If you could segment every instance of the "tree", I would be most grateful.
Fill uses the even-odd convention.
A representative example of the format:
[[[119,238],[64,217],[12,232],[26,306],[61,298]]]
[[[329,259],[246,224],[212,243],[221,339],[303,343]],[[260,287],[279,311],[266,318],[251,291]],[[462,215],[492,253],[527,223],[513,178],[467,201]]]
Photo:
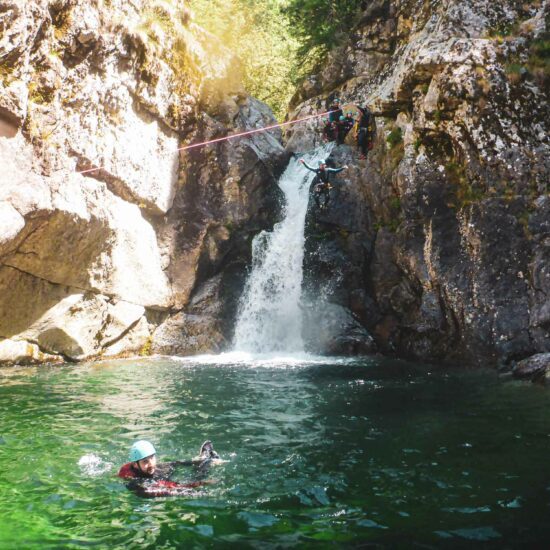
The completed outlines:
[[[224,45],[233,51],[240,59],[245,70],[244,86],[249,93],[270,105],[278,119],[284,118],[288,102],[294,91],[292,73],[298,62],[296,53],[300,44],[297,38],[292,34],[288,17],[281,9],[285,5],[285,0],[263,0],[259,2],[252,0],[191,0],[189,3],[197,23],[220,39]]]
[[[360,11],[365,8],[366,0],[289,0],[283,11],[289,18],[291,25],[291,32],[299,41],[298,56],[306,59],[311,64],[319,64],[326,56],[330,50],[339,44],[348,36],[351,29],[357,21]]]

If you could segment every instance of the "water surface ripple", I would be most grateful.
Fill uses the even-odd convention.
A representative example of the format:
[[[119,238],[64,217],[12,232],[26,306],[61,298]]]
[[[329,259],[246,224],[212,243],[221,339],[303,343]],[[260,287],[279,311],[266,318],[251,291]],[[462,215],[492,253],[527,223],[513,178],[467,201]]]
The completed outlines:
[[[318,547],[374,545],[379,548],[540,547],[550,539],[550,470],[548,456],[550,437],[550,392],[527,384],[500,380],[491,371],[443,370],[378,359],[250,358],[230,354],[188,359],[158,358],[74,366],[0,369],[0,548],[169,548]],[[218,482],[190,498],[139,499],[115,477],[118,466],[125,462],[128,446],[138,437],[152,440],[164,460],[193,456],[204,439],[210,438],[227,462],[210,470],[210,477]]]

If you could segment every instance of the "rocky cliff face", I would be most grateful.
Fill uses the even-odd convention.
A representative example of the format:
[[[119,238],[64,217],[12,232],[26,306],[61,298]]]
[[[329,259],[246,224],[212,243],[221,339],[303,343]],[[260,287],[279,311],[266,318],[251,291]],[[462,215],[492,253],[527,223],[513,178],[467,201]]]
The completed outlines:
[[[183,145],[274,122],[268,107],[243,94],[237,63],[229,52],[193,24],[177,2],[53,0],[1,0],[0,13],[0,363],[113,356],[128,353],[215,351],[228,338],[223,319],[231,314],[248,259],[250,235],[273,222],[277,212],[276,178],[286,157],[278,136],[268,135],[178,153]]]
[[[329,212],[309,212],[307,270],[310,291],[327,293],[331,302],[348,309],[370,331],[382,351],[422,360],[465,361],[482,364],[506,363],[550,350],[550,256],[549,25],[549,3],[476,0],[372,0],[346,44],[332,54],[324,69],[304,83],[294,98],[291,116],[300,116],[326,108],[329,99],[337,95],[343,103],[367,104],[376,116],[376,139],[366,161],[359,161],[355,146],[340,145],[333,154],[337,163],[351,165],[347,173],[340,175]],[[288,149],[298,151],[317,145],[321,132],[312,124],[289,132]]]

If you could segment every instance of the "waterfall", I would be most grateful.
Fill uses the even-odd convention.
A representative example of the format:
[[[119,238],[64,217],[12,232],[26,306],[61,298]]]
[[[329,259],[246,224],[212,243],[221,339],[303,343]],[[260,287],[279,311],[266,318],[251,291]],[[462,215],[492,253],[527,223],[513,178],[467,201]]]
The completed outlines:
[[[279,186],[284,194],[285,202],[282,221],[276,224],[271,232],[264,231],[255,237],[252,246],[252,267],[240,301],[234,340],[234,350],[256,353],[284,352],[299,353],[303,352],[301,296],[303,274],[304,230],[310,187],[314,175],[293,158],[280,179]],[[308,164],[317,166],[319,160],[324,159],[331,153],[333,143],[315,149],[303,157]]]

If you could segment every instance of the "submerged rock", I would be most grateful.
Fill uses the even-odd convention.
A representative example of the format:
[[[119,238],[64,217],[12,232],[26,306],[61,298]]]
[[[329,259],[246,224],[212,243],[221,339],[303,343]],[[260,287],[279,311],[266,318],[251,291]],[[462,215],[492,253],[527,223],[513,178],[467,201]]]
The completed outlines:
[[[512,371],[513,377],[520,379],[527,379],[537,383],[550,384],[550,353],[542,353],[540,354],[536,354],[526,359],[517,362]]]

